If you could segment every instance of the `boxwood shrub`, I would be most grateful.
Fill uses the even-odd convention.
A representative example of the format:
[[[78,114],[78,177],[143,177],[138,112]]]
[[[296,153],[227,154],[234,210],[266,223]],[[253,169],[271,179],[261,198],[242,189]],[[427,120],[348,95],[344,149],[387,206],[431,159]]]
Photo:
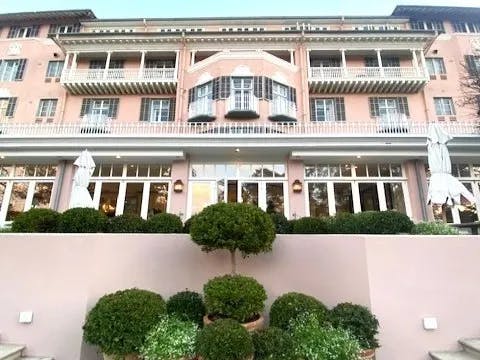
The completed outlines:
[[[192,215],[189,219],[186,220],[183,226],[183,233],[189,234],[190,232],[191,225],[193,221],[194,220],[196,215]]]
[[[255,360],[297,360],[295,354],[293,341],[289,334],[284,330],[274,327],[269,327],[267,328],[256,331],[252,334],[252,338],[255,351]]]
[[[271,213],[269,214],[274,224],[275,228],[277,234],[290,234],[292,231],[291,226],[291,222],[282,214],[275,213]]]
[[[144,232],[145,224],[145,220],[137,215],[127,214],[116,216],[109,219],[107,223],[106,232],[113,233],[140,233]]]
[[[160,213],[162,214],[157,214],[151,217],[146,221],[145,226],[145,232],[150,233],[182,233],[183,229],[183,224],[181,219],[177,215],[166,213]]]
[[[326,234],[329,230],[329,226],[328,221],[324,218],[305,217],[298,219],[291,222],[292,230],[293,234]]]
[[[311,296],[304,294],[295,292],[291,292],[280,296],[273,303],[270,310],[270,325],[276,327],[286,330],[288,330],[291,322],[299,316],[307,313],[315,315],[320,322],[326,322],[328,317],[328,309],[322,302]]]
[[[193,322],[201,327],[203,323],[203,318],[206,313],[206,308],[203,300],[201,295],[195,292],[186,290],[188,291],[179,292],[169,298],[166,305],[167,309],[167,313],[173,315],[177,316],[180,320]]]
[[[252,356],[254,352],[253,342],[251,336],[245,328],[237,322],[231,319],[222,319],[204,327],[198,334],[196,344],[196,353],[204,360],[245,360]]]
[[[422,222],[415,225],[413,230],[413,234],[424,235],[459,235],[459,230],[445,223],[441,222]]]
[[[62,233],[96,233],[105,231],[106,225],[108,219],[106,215],[99,211],[91,208],[73,208],[66,211],[60,215],[58,226],[58,231]]]
[[[358,231],[362,234],[388,234],[411,233],[414,226],[414,224],[408,216],[402,213],[395,211],[368,211],[355,214],[355,219],[358,225]]]
[[[50,209],[34,208],[19,214],[14,220],[11,227],[11,232],[36,233],[52,233],[57,232],[58,227],[58,223],[60,215],[59,213]]]
[[[109,355],[115,355],[120,356],[139,352],[140,348],[144,341],[147,334],[158,322],[161,316],[166,313],[166,306],[164,301],[160,295],[149,291],[137,289],[127,289],[103,296],[90,311],[87,316],[86,321],[83,327],[84,331],[84,338],[87,343],[99,346],[102,352]]]

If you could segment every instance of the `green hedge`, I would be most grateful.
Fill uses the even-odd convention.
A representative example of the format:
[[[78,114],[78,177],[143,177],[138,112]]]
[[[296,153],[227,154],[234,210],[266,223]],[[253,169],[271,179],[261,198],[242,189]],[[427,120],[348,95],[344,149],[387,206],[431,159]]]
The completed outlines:
[[[110,218],[107,223],[106,232],[111,233],[140,233],[144,232],[145,228],[145,220],[139,216],[127,214],[122,215]]]
[[[424,235],[459,235],[459,230],[445,223],[441,222],[422,222],[415,225],[413,230],[413,234]]]
[[[28,233],[52,233],[57,232],[60,214],[53,210],[49,209],[34,208],[19,214],[14,220],[11,227],[11,232]]]
[[[329,231],[329,227],[328,218],[303,217],[299,219],[291,221],[292,233],[295,234],[327,234]]]
[[[183,233],[183,224],[181,218],[176,215],[167,213],[163,213],[152,216],[148,219],[145,224],[145,233]]]
[[[58,232],[63,233],[97,233],[105,231],[108,219],[106,215],[99,211],[91,208],[71,208],[60,215],[58,227]]]

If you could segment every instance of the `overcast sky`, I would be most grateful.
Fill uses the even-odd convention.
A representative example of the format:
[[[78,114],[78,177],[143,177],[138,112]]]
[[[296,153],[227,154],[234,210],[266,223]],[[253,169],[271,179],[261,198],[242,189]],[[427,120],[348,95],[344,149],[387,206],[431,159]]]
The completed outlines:
[[[396,5],[436,5],[475,6],[480,7],[480,0],[370,0],[35,0],[34,0],[0,0],[0,13],[31,11],[73,9],[92,9],[99,18],[187,17],[243,16],[261,16],[314,15],[319,16],[342,15],[390,15]]]

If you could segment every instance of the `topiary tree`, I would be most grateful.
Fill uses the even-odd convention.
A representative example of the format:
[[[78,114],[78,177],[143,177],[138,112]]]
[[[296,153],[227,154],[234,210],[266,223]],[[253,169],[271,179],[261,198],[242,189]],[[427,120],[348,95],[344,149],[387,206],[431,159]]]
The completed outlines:
[[[229,319],[222,319],[204,327],[198,334],[196,344],[196,353],[204,360],[245,360],[249,358],[253,355],[254,351],[252,339],[247,330],[236,321]]]
[[[107,223],[106,232],[113,233],[140,233],[144,232],[145,228],[145,220],[140,217],[136,215],[128,214],[124,214],[122,215],[116,216],[109,219]]]
[[[230,251],[231,257],[231,269],[232,274],[236,274],[236,252],[239,251],[245,256],[271,251],[273,242],[275,238],[275,227],[269,215],[256,206],[240,203],[219,203],[207,207],[197,214],[191,225],[190,234],[193,241],[202,247],[202,250],[207,252],[219,249],[224,249]]]
[[[184,321],[191,321],[200,326],[202,326],[203,322],[203,318],[206,313],[206,308],[203,300],[201,295],[195,292],[190,291],[186,290],[178,293],[169,298],[166,305],[168,314],[175,315],[180,319]]]
[[[284,330],[274,327],[271,327],[263,329],[257,331],[252,334],[252,338],[255,351],[255,356],[253,357],[257,360],[297,360],[294,349],[294,344],[289,334]]]
[[[89,312],[83,327],[84,333],[84,338],[87,343],[99,346],[102,352],[108,355],[124,356],[133,353],[137,353],[142,345],[147,334],[152,328],[166,312],[166,306],[164,301],[160,295],[149,291],[137,289],[127,289],[101,297],[94,307]]]
[[[62,233],[95,233],[102,232],[105,230],[108,218],[105,214],[97,210],[90,208],[72,208],[61,214],[58,225],[58,231]]]
[[[34,208],[19,214],[13,221],[11,228],[12,232],[35,233],[52,233],[57,232],[59,218],[60,214],[54,210],[48,209],[38,208]]]
[[[167,213],[161,213],[155,215],[151,217],[146,221],[145,226],[146,232],[151,233],[182,233],[183,228],[183,224],[180,217],[176,215]]]

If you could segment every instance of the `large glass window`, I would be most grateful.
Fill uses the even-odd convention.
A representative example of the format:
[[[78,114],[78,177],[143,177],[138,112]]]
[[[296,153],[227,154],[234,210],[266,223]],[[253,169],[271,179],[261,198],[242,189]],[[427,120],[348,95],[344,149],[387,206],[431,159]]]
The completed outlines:
[[[379,196],[378,198],[377,183],[359,183],[358,186],[359,190],[361,210],[364,211],[380,211]]]
[[[169,189],[168,183],[151,183],[150,186],[149,198],[148,213],[148,217],[161,213],[167,213],[168,195],[168,187]]]
[[[284,214],[284,187],[282,183],[266,183],[266,211],[269,213],[273,213]]]
[[[142,200],[144,184],[142,183],[127,183],[126,190],[124,205],[123,214],[129,214],[134,215],[141,216],[141,212]]]
[[[35,208],[50,208],[50,204],[53,185],[53,183],[51,182],[38,182],[35,186],[35,190],[32,202],[32,207]]]
[[[336,213],[353,213],[354,211],[353,201],[352,188],[352,183],[333,183],[334,190],[334,194]]]
[[[119,183],[111,183],[105,182],[101,184],[101,189],[99,209],[105,214],[110,217],[116,216],[116,211],[117,203],[119,192]]]
[[[249,78],[233,77],[232,80],[232,87],[234,98],[234,110],[249,110],[253,109],[253,79]]]
[[[14,182],[12,188],[7,213],[6,221],[11,221],[15,219],[19,214],[25,210],[26,201],[29,184],[28,182]]]
[[[328,198],[327,183],[309,183],[308,186],[310,216],[315,217],[328,216],[329,214]]]
[[[406,210],[405,201],[403,190],[402,183],[391,183],[385,182],[384,187],[387,209],[390,210],[394,210],[406,214]]]

